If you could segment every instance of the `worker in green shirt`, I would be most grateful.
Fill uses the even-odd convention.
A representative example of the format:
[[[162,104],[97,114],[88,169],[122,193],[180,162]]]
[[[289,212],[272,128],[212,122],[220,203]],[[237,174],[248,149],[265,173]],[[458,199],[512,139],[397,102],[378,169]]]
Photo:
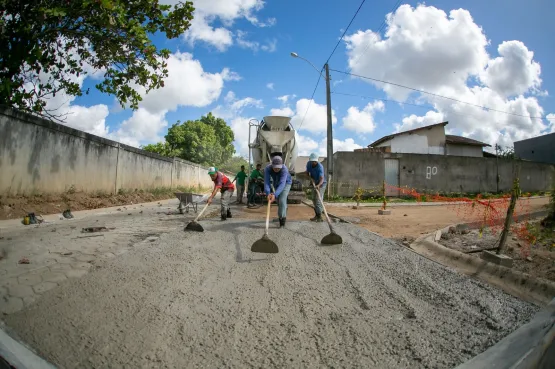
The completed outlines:
[[[246,166],[242,165],[240,170],[236,175],[232,182],[232,183],[236,181],[237,179],[237,203],[239,204],[243,204],[243,198],[245,191],[245,179],[247,178],[247,174],[245,171],[245,167]]]
[[[249,190],[248,206],[255,206],[255,196],[256,194],[257,180],[264,179],[261,168],[261,164],[257,164],[255,169],[252,172],[250,176],[249,182],[249,186],[250,192]]]

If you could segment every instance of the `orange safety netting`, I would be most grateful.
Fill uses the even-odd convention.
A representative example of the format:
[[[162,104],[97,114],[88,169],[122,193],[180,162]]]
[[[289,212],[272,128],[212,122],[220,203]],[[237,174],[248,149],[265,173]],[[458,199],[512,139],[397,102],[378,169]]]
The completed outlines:
[[[475,198],[461,197],[447,197],[439,194],[421,193],[413,188],[392,186],[386,183],[384,192],[389,193],[393,191],[398,192],[400,196],[407,196],[415,198],[419,202],[424,201],[431,202],[444,202],[448,208],[456,212],[458,216],[466,223],[472,223],[479,226],[480,236],[487,227],[493,235],[500,234],[503,229],[505,220],[509,206],[511,194],[504,194],[498,197],[489,199],[484,198],[479,193]],[[531,245],[535,244],[536,238],[529,230],[529,224],[531,208],[530,201],[530,194],[524,194],[517,200],[513,215],[513,222],[510,228],[514,235],[522,241],[521,255],[526,258],[529,254]],[[382,208],[386,207],[385,199]]]

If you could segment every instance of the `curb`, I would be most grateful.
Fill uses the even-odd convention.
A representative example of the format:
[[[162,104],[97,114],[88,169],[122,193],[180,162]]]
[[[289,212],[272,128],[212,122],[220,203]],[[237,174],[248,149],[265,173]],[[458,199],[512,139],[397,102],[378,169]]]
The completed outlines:
[[[441,201],[435,202],[431,201],[429,202],[387,202],[387,207],[424,206],[439,206],[452,205],[469,204],[465,201]],[[325,206],[333,206],[350,207],[357,203],[355,202],[325,202]],[[372,208],[377,207],[381,207],[383,203],[374,202],[370,203],[361,203],[358,207],[367,207]],[[536,196],[526,197],[526,199],[539,199],[548,198],[551,196],[543,195],[541,196]],[[500,201],[500,199],[490,199],[493,201]]]
[[[489,349],[466,362],[456,367],[455,369],[487,369],[491,368],[508,369],[545,369],[552,368],[555,361],[555,297],[544,309],[535,315],[532,320],[501,340]]]
[[[3,330],[3,325],[0,325],[0,367],[4,368],[3,363],[7,362],[9,366],[6,368],[31,369],[57,369],[53,365],[47,362],[26,346],[23,344],[17,341],[9,335]]]
[[[422,256],[430,257],[435,260],[446,266],[451,267],[464,274],[474,277],[499,288],[512,295],[530,302],[541,305],[549,304],[555,295],[555,283],[547,280],[533,277],[525,273],[502,266],[494,264],[478,258],[450,249],[434,241],[435,232],[420,237],[413,242],[409,247]],[[442,234],[447,233],[450,227],[446,227],[440,230]]]

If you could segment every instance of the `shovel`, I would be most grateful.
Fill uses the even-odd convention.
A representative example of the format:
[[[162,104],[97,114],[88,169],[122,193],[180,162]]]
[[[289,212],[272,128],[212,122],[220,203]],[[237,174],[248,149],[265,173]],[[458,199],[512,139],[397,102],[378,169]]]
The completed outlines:
[[[315,190],[319,200],[323,208],[326,219],[330,229],[330,234],[327,235],[322,238],[321,243],[327,245],[333,245],[342,244],[342,238],[334,231],[329,218],[319,191],[315,185],[313,180],[312,182]]]
[[[268,237],[269,219],[270,214],[271,202],[268,200],[266,219],[265,232],[262,238],[253,243],[251,247],[251,252],[266,253],[278,253],[279,251],[277,244]]]
[[[209,203],[207,203],[197,217],[192,221],[185,227],[184,231],[190,231],[203,232],[204,230],[202,226],[197,222],[198,220],[202,215],[205,211],[209,205]]]

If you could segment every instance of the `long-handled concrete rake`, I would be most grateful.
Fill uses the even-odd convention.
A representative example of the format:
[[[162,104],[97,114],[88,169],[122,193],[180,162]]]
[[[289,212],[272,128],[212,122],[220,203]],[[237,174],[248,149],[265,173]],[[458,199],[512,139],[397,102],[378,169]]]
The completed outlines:
[[[187,225],[184,229],[184,231],[190,231],[203,232],[204,230],[202,226],[197,222],[198,220],[202,215],[205,211],[209,205],[209,203],[207,203],[197,217]]]
[[[266,253],[278,253],[279,251],[277,244],[268,237],[269,222],[271,203],[268,199],[266,219],[265,232],[262,238],[254,242],[251,248],[251,252]]]
[[[331,245],[342,244],[342,238],[334,231],[330,220],[326,210],[322,199],[320,193],[318,189],[315,185],[313,180],[311,179],[313,185],[317,195],[318,199],[322,205],[326,219],[330,229],[330,234],[327,235],[322,238],[321,242],[322,244]]]

